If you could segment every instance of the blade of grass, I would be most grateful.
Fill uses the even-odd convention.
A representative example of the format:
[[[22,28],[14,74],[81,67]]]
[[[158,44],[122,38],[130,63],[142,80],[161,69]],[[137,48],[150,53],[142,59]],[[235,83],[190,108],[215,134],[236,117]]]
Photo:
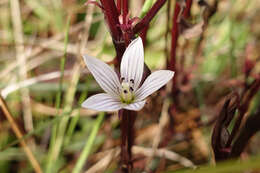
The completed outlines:
[[[69,144],[72,134],[73,136],[74,130],[75,128],[79,119],[80,114],[80,110],[79,107],[76,111],[75,109],[76,113],[76,116],[72,118],[69,126],[68,129],[64,144],[65,146]],[[82,93],[79,100],[79,104],[80,106],[87,97],[88,91],[88,90],[87,88],[83,93],[82,91]],[[89,83],[86,80],[86,87],[88,88]]]
[[[64,111],[65,115],[71,114],[72,110],[73,101],[76,90],[76,87],[79,79],[80,73],[80,67],[79,63],[76,63],[73,68],[73,73],[71,81],[71,84],[67,92],[65,100],[65,104]],[[65,130],[66,132],[68,122],[70,117],[68,116],[63,116],[58,126],[57,131],[57,135],[55,140],[54,149],[51,156],[53,161],[54,161],[53,164],[58,160],[60,153],[62,149],[64,139],[65,135]],[[50,171],[53,172],[53,171],[54,170]]]
[[[18,0],[11,0],[10,3],[11,7],[12,21],[13,25],[14,39],[16,46],[16,58],[19,65],[19,70],[18,79],[22,81],[26,80],[27,76],[27,62],[26,64],[27,58],[25,54],[24,44],[23,46],[24,41],[22,20],[20,8],[20,4]],[[23,108],[22,111],[23,113],[24,125],[27,132],[33,130],[33,124],[31,107],[30,100],[30,94],[28,88],[24,88],[20,90],[21,100]],[[34,140],[31,140],[31,144],[35,145],[33,141]]]
[[[91,25],[93,17],[94,7],[94,5],[90,5],[87,7],[86,14],[84,24],[85,24],[85,28],[83,32],[81,33],[83,36],[83,37],[80,43],[79,47],[79,51],[80,51],[78,55],[79,59],[82,58],[82,54],[84,54],[85,50],[88,40],[89,36],[89,32]],[[65,140],[64,145],[70,144],[69,143],[70,139],[74,131],[76,125],[79,119],[79,110],[78,108],[78,113],[76,117],[73,117],[71,122],[69,125],[67,134]],[[81,94],[79,102],[79,105],[81,105],[81,104],[87,96],[87,91],[89,90],[87,90]],[[86,81],[87,89],[89,84],[88,82],[87,82]]]
[[[143,18],[150,8],[152,7],[154,0],[145,0],[144,4],[141,10],[140,18]]]
[[[255,169],[260,168],[260,163],[259,165],[260,159],[260,155],[252,157],[249,160],[245,161],[231,160],[216,164],[218,165],[216,166],[211,165],[203,166],[202,166],[195,170],[189,170],[191,169],[176,171],[168,171],[165,173],[192,173],[190,172],[195,173],[222,173],[239,172],[243,172],[247,170],[251,170]]]
[[[79,173],[83,167],[89,155],[94,142],[97,135],[99,129],[104,118],[104,112],[100,112],[102,113],[99,113],[98,117],[95,122],[90,135],[88,139],[78,160],[72,172],[73,173]]]
[[[67,22],[66,27],[64,43],[64,55],[61,59],[60,63],[60,67],[61,75],[59,83],[59,90],[56,96],[56,100],[55,105],[56,109],[59,109],[61,104],[61,100],[62,88],[64,72],[66,59],[67,51],[68,39],[70,22],[70,18],[69,16]],[[56,158],[55,160],[54,154],[53,156],[55,150],[56,136],[57,132],[58,124],[54,124],[53,128],[52,129],[52,133],[50,143],[50,147],[47,160],[46,171],[47,173],[49,172],[51,173],[53,168],[53,163],[54,165]],[[62,123],[62,120],[61,121]]]
[[[70,115],[65,115],[61,114],[61,116],[57,116],[51,120],[46,123],[40,125],[36,128],[33,130],[29,132],[25,135],[22,136],[22,138],[20,138],[12,142],[6,146],[2,147],[0,150],[0,152],[8,148],[18,144],[19,143],[23,140],[25,140],[33,135],[34,135],[53,125],[57,124],[61,120],[62,116],[68,116]]]

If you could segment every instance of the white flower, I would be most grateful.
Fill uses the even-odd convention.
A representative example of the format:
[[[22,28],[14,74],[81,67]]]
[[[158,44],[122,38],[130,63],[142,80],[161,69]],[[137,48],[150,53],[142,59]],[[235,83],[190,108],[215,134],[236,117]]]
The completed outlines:
[[[167,83],[174,75],[174,71],[165,70],[161,70],[154,72],[149,76],[147,77],[141,87],[140,85],[143,73],[144,61],[144,53],[142,40],[139,36],[138,38],[131,42],[124,53],[121,64],[120,68],[120,72],[121,78],[119,79],[117,75],[113,69],[102,61],[87,55],[83,56],[87,67],[90,71],[99,85],[106,93],[97,94],[90,97],[82,103],[82,107],[90,109],[100,111],[116,111],[121,109],[125,109],[138,111],[138,110],[142,109],[145,104],[147,97],[159,89]]]

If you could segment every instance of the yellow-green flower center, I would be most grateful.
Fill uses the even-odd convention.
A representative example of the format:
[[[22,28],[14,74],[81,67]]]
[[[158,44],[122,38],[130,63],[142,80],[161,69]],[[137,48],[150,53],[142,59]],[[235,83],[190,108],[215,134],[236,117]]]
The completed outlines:
[[[128,82],[122,82],[121,85],[122,89],[121,87],[120,98],[122,103],[130,104],[133,103],[134,99],[133,88]]]

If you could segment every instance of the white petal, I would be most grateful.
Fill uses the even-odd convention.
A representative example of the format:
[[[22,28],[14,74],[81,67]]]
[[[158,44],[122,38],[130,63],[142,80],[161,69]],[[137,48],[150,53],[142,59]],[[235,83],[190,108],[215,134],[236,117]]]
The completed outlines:
[[[119,95],[118,87],[121,86],[117,75],[111,67],[102,61],[96,58],[86,55],[83,56],[87,67],[90,71],[102,89],[109,94],[116,97],[117,96]]]
[[[131,79],[135,80],[134,81],[134,89],[138,88],[138,87],[140,84],[142,77],[143,73],[144,61],[144,50],[142,40],[139,36],[138,38],[132,41],[127,48],[124,53],[123,56],[121,63],[120,69],[121,77],[124,77],[126,81],[130,82]]]
[[[105,93],[100,93],[102,94],[97,94],[90,97],[82,103],[82,107],[89,109],[95,110],[98,111],[116,111],[123,108],[121,107],[123,106],[121,102],[113,97]]]
[[[147,78],[144,82],[142,86],[137,90],[135,94],[136,100],[136,101],[140,101],[144,99],[148,96],[150,95],[159,89],[163,86],[170,80],[171,80],[174,75],[174,72],[169,70],[160,70],[155,72],[154,72],[150,75]]]
[[[146,102],[146,100],[143,101],[137,102],[136,102],[128,105],[122,108],[124,108],[125,109],[137,111],[141,110],[144,106]]]

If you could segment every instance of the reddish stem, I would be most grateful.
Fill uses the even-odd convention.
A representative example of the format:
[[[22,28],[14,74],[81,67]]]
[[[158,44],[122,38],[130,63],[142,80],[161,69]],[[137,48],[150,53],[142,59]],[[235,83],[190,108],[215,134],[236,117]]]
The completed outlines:
[[[116,50],[117,68],[121,61],[121,58],[126,48],[123,41],[123,35],[121,29],[120,30],[119,15],[118,10],[115,4],[114,0],[100,0],[101,3],[103,7],[103,11],[105,16],[105,18],[108,24],[109,30],[110,28],[110,33],[112,37],[113,43]]]
[[[123,10],[122,8],[123,20],[123,24],[127,24],[127,19],[126,18],[128,14],[128,0],[123,0],[123,8],[122,6]]]
[[[119,14],[121,14],[121,0],[117,0],[117,9]]]
[[[167,11],[166,20],[167,18],[166,23],[166,31],[164,36],[165,38],[165,47],[164,52],[165,50],[166,64],[166,68],[169,69],[169,56],[168,51],[169,53],[168,46],[168,37],[170,22],[170,9],[171,1],[168,1],[167,4]]]
[[[144,27],[140,33],[140,37],[142,38],[144,48],[145,48],[146,42],[147,33],[149,26],[150,25],[146,26],[145,29]]]
[[[169,67],[167,67],[171,70],[175,71],[175,76],[172,81],[173,82],[172,89],[172,93],[175,97],[176,96],[177,88],[177,83],[176,83],[178,75],[178,69],[176,66],[177,61],[176,60],[176,52],[178,44],[179,30],[179,23],[180,15],[181,15],[185,18],[188,18],[190,15],[190,11],[192,3],[192,0],[187,0],[185,9],[183,10],[183,14],[180,14],[182,12],[181,8],[182,8],[178,2],[175,3],[174,15],[173,16],[173,22],[172,20],[173,25],[171,33],[172,34],[171,49]]]
[[[171,33],[172,34],[171,47],[170,59],[169,68],[170,70],[175,71],[175,76],[172,81],[173,82],[172,89],[172,93],[175,93],[176,89],[176,85],[177,75],[178,73],[176,67],[176,52],[178,37],[179,34],[178,29],[178,19],[180,14],[179,14],[181,10],[180,6],[178,2],[176,2],[175,5],[174,13],[173,18],[173,25]]]
[[[129,173],[131,172],[133,167],[132,162],[132,154],[131,149],[134,143],[134,124],[136,117],[136,112],[127,110],[120,110],[119,113],[121,120],[121,126],[120,124],[121,132],[121,172],[124,173]]]
[[[144,27],[148,26],[148,25],[153,18],[161,8],[164,4],[167,1],[165,0],[157,0],[156,2],[143,18],[138,24],[137,23],[133,29],[134,34],[136,34],[140,32]]]
[[[183,13],[183,17],[186,18],[190,17],[190,11],[192,3],[192,0],[186,0],[186,6]]]
[[[113,40],[120,41],[120,40],[122,33],[119,27],[119,21],[118,16],[119,18],[119,12],[118,14],[117,8],[115,4],[114,0],[100,0],[101,3],[104,9],[104,14],[110,30]]]

